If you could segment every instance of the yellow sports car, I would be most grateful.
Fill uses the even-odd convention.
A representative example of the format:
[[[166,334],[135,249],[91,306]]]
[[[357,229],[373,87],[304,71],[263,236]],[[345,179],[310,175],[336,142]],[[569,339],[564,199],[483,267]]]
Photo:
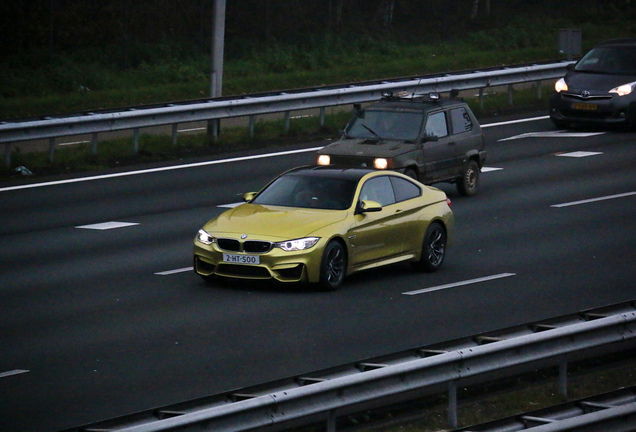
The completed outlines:
[[[449,200],[442,191],[422,184],[404,175],[390,171],[376,171],[365,169],[338,169],[330,167],[300,167],[284,173],[275,179],[259,192],[244,194],[246,202],[207,222],[197,234],[194,243],[194,271],[208,281],[218,276],[246,279],[273,279],[283,282],[302,282],[317,283],[325,290],[334,290],[342,284],[345,275],[358,271],[405,261],[411,262],[416,269],[429,272],[438,270],[444,261],[448,242],[452,234],[454,222]]]

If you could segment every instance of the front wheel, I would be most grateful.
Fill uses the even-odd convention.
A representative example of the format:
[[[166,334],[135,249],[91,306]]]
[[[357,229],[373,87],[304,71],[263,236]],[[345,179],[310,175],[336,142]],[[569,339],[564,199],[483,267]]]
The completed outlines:
[[[331,291],[336,290],[342,283],[346,273],[347,261],[346,253],[345,249],[341,243],[334,240],[327,245],[324,251],[321,263],[319,284],[323,289]]]
[[[424,237],[420,260],[412,264],[416,270],[426,272],[435,272],[440,268],[445,258],[447,242],[447,235],[442,225],[434,221],[428,228]]]
[[[472,196],[477,192],[479,184],[480,170],[478,165],[476,161],[470,160],[467,164],[462,176],[457,183],[457,187],[460,194],[464,196]]]

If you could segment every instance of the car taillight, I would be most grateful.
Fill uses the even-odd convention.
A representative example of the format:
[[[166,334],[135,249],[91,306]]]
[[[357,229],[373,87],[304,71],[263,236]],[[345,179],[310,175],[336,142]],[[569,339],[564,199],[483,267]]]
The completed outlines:
[[[447,198],[446,200],[447,204],[449,207],[450,209],[451,205],[451,201],[450,198]]]

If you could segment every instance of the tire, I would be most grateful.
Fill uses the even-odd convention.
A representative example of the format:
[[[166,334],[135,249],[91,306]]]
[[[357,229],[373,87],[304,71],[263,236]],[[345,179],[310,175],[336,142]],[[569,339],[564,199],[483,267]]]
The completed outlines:
[[[415,170],[411,168],[407,168],[404,173],[407,176],[411,178],[419,181],[418,175],[416,171]]]
[[[414,268],[419,271],[426,272],[436,272],[442,265],[446,254],[447,240],[447,236],[444,227],[439,223],[433,222],[428,227],[424,237],[422,248],[421,256],[418,262],[413,263]]]
[[[461,178],[457,182],[457,188],[460,194],[464,196],[473,196],[477,192],[479,185],[480,174],[480,170],[477,162],[473,160],[469,160],[465,168]]]
[[[324,251],[321,263],[319,284],[322,289],[329,291],[336,290],[342,283],[346,274],[347,262],[346,250],[340,242],[334,240],[327,245]]]

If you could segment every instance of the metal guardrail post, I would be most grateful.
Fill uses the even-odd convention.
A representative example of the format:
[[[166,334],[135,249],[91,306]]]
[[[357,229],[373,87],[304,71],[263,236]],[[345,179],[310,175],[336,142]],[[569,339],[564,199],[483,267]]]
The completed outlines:
[[[319,118],[319,123],[321,128],[324,127],[325,121],[325,114],[326,110],[325,107],[321,107],[320,109]]]
[[[96,156],[98,147],[98,142],[97,138],[98,134],[97,132],[91,134],[91,154]]]
[[[250,116],[249,117],[249,136],[250,138],[254,138],[255,130],[255,124],[256,116],[252,115]]]
[[[452,428],[458,428],[457,401],[457,381],[450,381],[448,384],[448,426]]]
[[[54,162],[55,150],[55,139],[56,138],[53,137],[49,138],[49,154],[48,158],[50,163],[52,163]]]
[[[5,164],[6,167],[10,167],[11,161],[11,144],[12,143],[9,142],[5,143],[5,154],[4,158]]]
[[[287,133],[289,132],[290,128],[290,113],[289,111],[285,111],[284,120],[284,132]]]
[[[177,144],[178,136],[177,138],[178,132],[178,123],[174,123],[172,126],[172,130],[171,143],[174,148]]]
[[[133,151],[135,154],[139,153],[139,128],[135,128],[133,134]]]

